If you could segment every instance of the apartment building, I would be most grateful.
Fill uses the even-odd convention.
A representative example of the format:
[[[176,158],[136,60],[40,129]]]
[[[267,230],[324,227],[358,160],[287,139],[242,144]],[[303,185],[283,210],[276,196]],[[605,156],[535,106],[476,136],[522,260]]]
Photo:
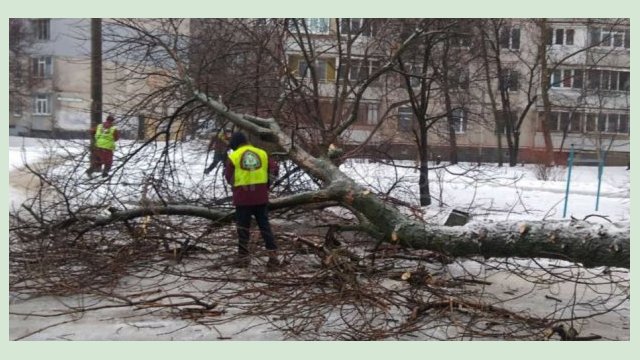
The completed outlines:
[[[61,131],[76,132],[85,131],[89,128],[91,100],[89,88],[90,84],[90,56],[89,19],[20,19],[18,24],[23,32],[22,56],[12,60],[18,63],[12,74],[12,90],[19,92],[19,99],[10,103],[9,116],[10,134],[33,135],[43,135]]]
[[[630,32],[628,20],[599,19],[550,19],[545,39],[552,68],[550,76],[550,93],[552,105],[549,119],[553,143],[556,148],[562,146],[565,151],[572,143],[577,149],[590,150],[600,149],[607,152],[612,163],[622,164],[629,163],[630,141]],[[532,141],[532,147],[538,149],[544,142],[538,127]],[[538,113],[543,110],[538,102],[536,109]]]
[[[445,82],[441,79],[433,84],[424,120],[435,119],[427,135],[431,156],[446,159],[452,145],[451,136],[455,137],[456,152],[460,161],[496,161],[500,155],[508,160],[511,146],[517,147],[517,162],[540,162],[544,155],[546,145],[542,122],[547,113],[550,138],[558,163],[565,160],[571,145],[585,157],[597,157],[596,150],[600,148],[609,164],[625,165],[629,162],[630,108],[630,35],[628,19],[459,19],[458,36],[451,36],[428,49],[433,56],[446,56],[450,69],[446,85],[449,106],[445,106]],[[402,19],[317,19],[302,20],[308,44],[293,36],[285,40],[288,68],[299,80],[318,83],[317,95],[321,105],[320,116],[325,122],[336,116],[336,109],[343,109],[342,117],[352,113],[353,108],[335,104],[349,99],[336,100],[336,84],[344,80],[350,81],[352,94],[357,93],[357,82],[367,79],[388,60],[392,49],[398,42],[388,41],[393,34],[380,35],[383,29],[390,30]],[[397,68],[379,78],[360,95],[357,120],[346,133],[345,144],[355,146],[366,140],[372,147],[383,146],[395,157],[415,158],[416,114]],[[433,68],[425,70],[419,62],[407,63],[405,71],[415,75],[410,81],[412,87],[420,87],[420,79],[437,77],[443,65],[427,64]],[[344,38],[357,33],[359,39],[353,42],[345,55]],[[381,48],[382,39],[387,39],[388,49]],[[309,108],[302,111],[309,115]]]
[[[627,19],[432,19],[429,42],[416,46],[389,66],[391,58],[420,19],[408,19],[307,18],[303,19],[193,19],[181,23],[183,33],[191,35],[193,54],[190,69],[193,77],[204,84],[212,96],[220,96],[227,105],[259,116],[269,116],[283,93],[293,94],[281,113],[301,136],[298,140],[313,143],[323,130],[339,128],[342,123],[352,118],[338,145],[354,149],[365,143],[364,153],[374,157],[384,152],[393,157],[415,159],[418,117],[407,88],[419,95],[421,87],[427,89],[420,121],[429,122],[427,141],[431,156],[446,160],[454,145],[459,161],[494,161],[509,157],[511,145],[517,147],[517,162],[539,162],[549,141],[561,163],[572,145],[585,154],[603,150],[609,164],[628,164],[630,148],[630,27]],[[13,71],[12,76],[21,79],[23,102],[9,104],[10,134],[75,134],[87,131],[90,121],[90,42],[89,19],[23,19],[31,34],[23,73]],[[104,111],[127,115],[130,132],[148,137],[162,129],[162,118],[169,114],[171,105],[165,102],[165,108],[132,110],[116,107],[133,94],[149,93],[150,88],[162,86],[161,76],[146,77],[139,84],[115,82],[128,76],[110,59],[103,62]],[[255,43],[243,40],[248,22],[255,28],[251,34],[261,40]],[[146,26],[162,28],[162,21],[147,21]],[[545,118],[549,132],[545,140],[542,123]],[[207,40],[203,35],[219,38]]]
[[[20,51],[11,51],[9,129],[11,135],[37,136],[62,138],[71,137],[87,137],[91,122],[91,19],[39,18],[35,19],[12,19],[13,32],[20,35],[20,43],[14,44]],[[149,93],[152,89],[162,86],[161,76],[133,76],[122,63],[128,60],[108,52],[117,45],[103,35],[102,86],[102,106],[103,118],[108,114],[115,114],[122,136],[132,138],[152,137],[156,131],[164,131],[162,116],[171,111],[169,102],[164,108],[135,109],[135,99]],[[102,21],[103,33],[106,28],[111,35],[120,30],[108,18]],[[172,137],[181,137],[174,131],[172,126]]]

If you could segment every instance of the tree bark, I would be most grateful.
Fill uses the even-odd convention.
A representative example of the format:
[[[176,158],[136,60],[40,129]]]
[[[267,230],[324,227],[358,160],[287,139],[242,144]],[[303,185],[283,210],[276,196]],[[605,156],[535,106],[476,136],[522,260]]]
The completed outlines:
[[[378,198],[365,188],[348,179],[343,179],[322,190],[274,200],[270,204],[271,211],[304,204],[337,201],[361,212],[369,222],[366,226],[370,227],[375,223],[374,230],[381,233],[379,240],[399,244],[406,248],[436,251],[451,257],[470,257],[474,256],[508,258],[548,258],[565,260],[582,264],[587,267],[602,266],[630,268],[630,240],[628,231],[619,231],[614,227],[604,227],[584,221],[551,221],[473,222],[460,227],[432,226],[410,219]],[[231,223],[234,213],[228,210],[219,210],[196,206],[178,205],[159,205],[120,211],[113,211],[112,216],[96,218],[91,226],[103,226],[113,223],[151,215],[195,216],[214,221],[221,226]]]
[[[98,126],[102,121],[102,28],[102,23],[100,18],[92,18],[91,21],[91,95],[92,99],[91,112],[91,127],[94,128]]]
[[[419,170],[420,175],[419,178],[419,186],[420,206],[429,206],[432,202],[430,193],[428,171],[429,173],[428,161],[427,132],[428,130],[424,121],[421,121],[419,125],[420,139],[420,145],[417,150],[420,152],[419,161],[420,159]]]
[[[550,83],[550,73],[547,59],[546,44],[544,37],[546,36],[547,28],[546,19],[539,19],[538,24],[541,35],[539,46],[539,53],[541,68],[541,96],[543,104],[543,111],[539,114],[540,124],[540,128],[543,134],[545,146],[545,154],[544,163],[548,166],[554,165],[555,163],[554,149],[549,126],[549,115],[551,112],[551,103],[549,95]]]

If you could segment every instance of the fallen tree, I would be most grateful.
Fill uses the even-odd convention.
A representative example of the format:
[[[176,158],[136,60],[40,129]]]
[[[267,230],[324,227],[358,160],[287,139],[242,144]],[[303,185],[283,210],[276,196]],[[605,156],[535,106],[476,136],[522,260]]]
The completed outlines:
[[[378,197],[369,189],[358,184],[343,173],[328,156],[315,157],[291,141],[291,137],[282,131],[276,119],[267,119],[231,112],[221,103],[194,89],[195,98],[245,131],[270,141],[287,154],[288,158],[312,176],[322,181],[324,187],[317,191],[271,201],[271,209],[276,209],[316,202],[335,201],[352,211],[360,221],[360,228],[370,234],[378,234],[376,241],[396,243],[408,248],[433,250],[454,257],[461,257],[478,255],[488,257],[537,257],[561,259],[581,263],[586,266],[613,266],[629,268],[630,262],[629,232],[612,227],[605,227],[581,221],[502,222],[481,224],[475,223],[465,227],[430,226],[421,221],[410,218]],[[166,214],[199,216],[214,220],[231,219],[230,214],[214,212],[204,208],[170,206],[136,209],[116,213],[109,218],[97,220],[97,225],[120,219],[153,214]]]

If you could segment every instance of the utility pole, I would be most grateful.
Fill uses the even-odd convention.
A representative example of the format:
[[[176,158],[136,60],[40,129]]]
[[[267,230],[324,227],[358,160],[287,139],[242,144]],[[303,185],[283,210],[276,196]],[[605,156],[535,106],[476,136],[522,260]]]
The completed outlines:
[[[91,97],[92,101],[91,108],[91,129],[96,127],[102,122],[102,30],[102,23],[101,18],[92,18],[91,21]]]

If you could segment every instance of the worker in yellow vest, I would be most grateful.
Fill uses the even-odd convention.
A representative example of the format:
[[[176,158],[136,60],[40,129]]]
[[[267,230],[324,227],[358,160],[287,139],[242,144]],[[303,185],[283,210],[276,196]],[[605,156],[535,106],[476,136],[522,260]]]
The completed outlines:
[[[90,166],[86,173],[91,179],[92,173],[97,171],[102,173],[102,177],[107,177],[112,166],[113,160],[113,152],[116,146],[116,142],[119,138],[119,133],[117,128],[113,125],[115,118],[111,115],[109,115],[104,122],[91,131],[93,139],[92,157]]]
[[[240,132],[234,132],[229,141],[229,147],[233,150],[228,156],[225,167],[225,178],[232,187],[233,197],[233,203],[236,208],[236,224],[239,241],[238,256],[234,264],[239,267],[246,267],[250,266],[249,247],[249,233],[252,216],[255,217],[268,253],[267,268],[272,269],[278,268],[281,264],[277,256],[277,246],[268,220],[268,199],[270,180],[274,180],[278,173],[278,164],[270,158],[265,151],[248,143],[246,136]]]

